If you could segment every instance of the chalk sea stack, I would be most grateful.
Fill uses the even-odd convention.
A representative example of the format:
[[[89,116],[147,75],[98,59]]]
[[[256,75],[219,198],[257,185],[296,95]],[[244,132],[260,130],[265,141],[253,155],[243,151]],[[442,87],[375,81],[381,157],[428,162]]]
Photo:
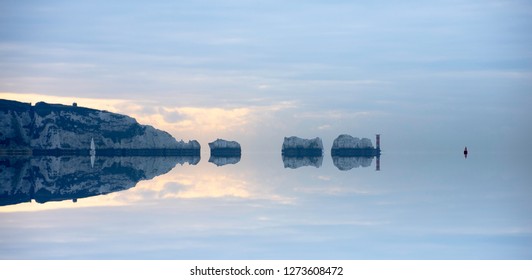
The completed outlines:
[[[291,137],[285,137],[283,142],[282,149],[282,155],[286,157],[301,157],[306,156],[315,157],[319,157],[323,155],[323,145],[322,140],[318,137],[311,139],[304,139],[297,137],[293,136]]]
[[[377,147],[375,148],[372,143],[370,139],[366,138],[358,139],[360,138],[349,136],[351,135],[342,134],[337,137],[334,141],[331,150],[331,156],[344,156],[348,157],[359,156],[369,156],[367,157],[379,156],[381,151],[380,148],[380,135],[377,135],[376,142],[377,140]]]
[[[241,153],[241,147],[239,143],[235,141],[230,141],[222,139],[218,139],[208,144],[210,148],[211,156],[226,157],[240,157]]]

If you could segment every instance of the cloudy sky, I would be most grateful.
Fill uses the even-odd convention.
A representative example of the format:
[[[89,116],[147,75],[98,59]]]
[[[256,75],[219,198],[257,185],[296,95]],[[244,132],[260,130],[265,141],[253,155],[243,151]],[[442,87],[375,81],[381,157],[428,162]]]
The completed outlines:
[[[532,115],[532,34],[532,4],[527,1],[402,1],[396,4],[385,1],[206,1],[2,1],[0,17],[0,97],[28,102],[42,101],[68,104],[74,101],[83,106],[105,109],[134,116],[140,122],[166,130],[179,139],[198,139],[203,145],[219,136],[238,140],[252,149],[279,148],[283,136],[322,137],[327,146],[340,132],[366,138],[381,132],[389,150],[403,149],[406,143],[414,143],[417,148],[453,150],[468,145],[481,150],[502,149],[500,138],[520,146],[532,141],[529,125]],[[265,135],[276,140],[273,144],[259,142]]]

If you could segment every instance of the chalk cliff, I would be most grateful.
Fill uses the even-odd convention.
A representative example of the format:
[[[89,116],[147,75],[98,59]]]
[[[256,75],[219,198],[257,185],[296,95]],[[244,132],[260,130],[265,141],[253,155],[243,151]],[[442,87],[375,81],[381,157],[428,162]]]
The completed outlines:
[[[180,149],[199,150],[201,145],[196,141],[177,141],[168,133],[147,125],[140,125],[135,119],[128,116],[95,109],[39,102],[33,106],[28,103],[6,100],[0,100],[0,148],[5,150],[16,149],[50,150],[54,149],[69,150],[88,150],[92,138],[97,149]]]

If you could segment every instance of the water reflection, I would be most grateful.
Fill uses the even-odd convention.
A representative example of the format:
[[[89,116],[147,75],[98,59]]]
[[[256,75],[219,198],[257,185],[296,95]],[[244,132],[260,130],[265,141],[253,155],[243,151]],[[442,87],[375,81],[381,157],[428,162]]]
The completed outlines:
[[[336,167],[340,170],[345,171],[355,168],[362,167],[367,167],[371,166],[373,158],[374,157],[341,157],[335,156],[331,158],[333,158],[333,162]]]
[[[375,170],[380,172],[380,156],[372,157],[374,156],[332,156],[333,163],[336,168],[342,171],[347,171],[352,169],[361,167],[365,168],[371,166],[375,157],[376,159],[376,163]],[[308,166],[312,166],[318,168],[322,167],[323,156],[317,156],[313,157],[309,156],[282,156],[282,160],[285,168],[297,169],[298,168]]]
[[[294,169],[306,166],[312,166],[318,168],[320,168],[322,164],[323,158],[323,156],[316,156],[312,157],[308,156],[282,156],[283,164],[284,164],[284,168],[289,168]]]
[[[342,171],[346,171],[350,170],[354,168],[364,167],[371,167],[374,157],[364,156],[353,157],[345,156],[332,156],[333,163],[338,169]],[[376,158],[376,170],[380,172],[380,157],[378,156],[374,158]]]
[[[241,155],[235,156],[215,156],[211,155],[208,161],[218,166],[222,166],[230,164],[236,164],[240,161],[241,157]]]
[[[156,178],[139,182],[128,190],[79,200],[75,205],[69,200],[58,203],[29,203],[0,207],[0,258],[15,259],[322,259],[435,259],[530,258],[531,233],[530,228],[530,174],[527,169],[528,156],[478,154],[465,160],[460,153],[386,153],[386,172],[373,172],[372,167],[340,172],[327,154],[320,168],[284,169],[279,152],[267,153],[244,153],[238,165],[219,168],[205,160],[193,166],[179,166]],[[15,185],[16,177],[24,181],[29,176],[43,171],[30,164],[14,160],[9,166],[5,163],[0,164],[0,193],[13,192],[23,186],[39,185],[45,178],[37,178],[30,183]],[[78,161],[63,159],[62,167],[84,169],[78,176],[101,176],[97,171],[91,171],[89,156]],[[58,187],[61,176],[66,184],[62,189],[66,191],[75,184],[63,178],[72,178],[66,170],[52,169],[44,171],[42,177],[53,177]],[[125,168],[129,165],[114,158],[102,158],[97,155],[94,170],[114,164]],[[52,159],[35,157],[32,161],[39,163]],[[132,159],[148,162],[150,158]],[[31,194],[27,189],[25,202]],[[294,163],[303,159],[290,158]],[[152,174],[166,171],[162,168]],[[128,164],[136,167],[141,163]]]
[[[63,157],[0,157],[0,206],[17,204],[34,200],[40,203],[55,201],[71,200],[75,203],[78,198],[82,198],[106,194],[124,190],[134,187],[140,180],[148,180],[170,171],[178,164],[185,164],[196,165],[200,160],[200,156],[169,157],[76,157],[67,156]]]

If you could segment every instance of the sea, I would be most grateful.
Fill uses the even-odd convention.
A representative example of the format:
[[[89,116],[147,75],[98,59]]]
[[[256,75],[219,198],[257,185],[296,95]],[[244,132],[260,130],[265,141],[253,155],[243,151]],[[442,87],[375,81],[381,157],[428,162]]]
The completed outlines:
[[[306,158],[283,158],[280,151],[247,151],[244,147],[240,158],[211,158],[208,150],[203,149],[200,157],[102,157],[57,157],[5,156],[0,158],[2,193],[0,199],[0,259],[201,259],[210,260],[239,259],[344,259],[348,260],[413,259],[532,259],[532,218],[530,156],[514,152],[478,152],[470,148],[467,158],[460,149],[455,152],[382,150],[380,157],[333,158],[326,148],[322,157]]]

